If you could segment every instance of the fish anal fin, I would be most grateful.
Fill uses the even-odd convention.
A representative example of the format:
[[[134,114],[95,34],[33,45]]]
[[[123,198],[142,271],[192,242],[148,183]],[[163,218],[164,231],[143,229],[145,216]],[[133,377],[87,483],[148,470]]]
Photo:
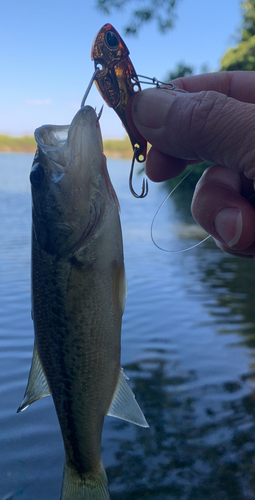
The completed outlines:
[[[49,395],[51,395],[51,393],[44,371],[39,355],[37,348],[36,343],[34,343],[34,348],[32,361],[29,375],[28,382],[23,400],[18,409],[17,412],[18,413],[26,409],[33,402]]]
[[[127,382],[127,378],[122,368],[121,368],[117,385],[113,399],[107,414],[109,416],[111,416],[128,421],[142,427],[149,427],[149,426],[144,416],[142,411],[139,406],[132,391]]]

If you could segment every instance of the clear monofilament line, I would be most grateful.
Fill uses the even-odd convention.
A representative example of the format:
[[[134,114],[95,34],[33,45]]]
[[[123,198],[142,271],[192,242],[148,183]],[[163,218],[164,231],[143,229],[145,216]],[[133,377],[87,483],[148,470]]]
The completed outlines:
[[[182,253],[190,250],[200,245],[204,242],[212,236],[210,235],[209,235],[203,239],[203,240],[198,243],[187,248],[182,250],[172,250],[166,249],[157,244],[154,238],[153,233],[153,228],[155,220],[158,214],[166,202],[174,192],[185,179],[189,176],[191,172],[195,169],[196,165],[194,165],[192,169],[183,177],[171,191],[163,201],[160,205],[156,212],[156,213],[153,218],[151,225],[151,231],[150,229],[151,234],[151,238],[155,246],[159,249],[166,252],[173,253]]]

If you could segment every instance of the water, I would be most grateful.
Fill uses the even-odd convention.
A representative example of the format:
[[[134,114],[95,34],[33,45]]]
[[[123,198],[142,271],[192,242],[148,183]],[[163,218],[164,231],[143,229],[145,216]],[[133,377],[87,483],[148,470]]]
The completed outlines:
[[[143,200],[135,200],[128,191],[129,161],[109,160],[108,165],[120,202],[124,241],[125,258],[129,290],[123,322],[122,345],[122,364],[130,379],[130,383],[150,425],[148,430],[112,418],[106,417],[102,445],[102,453],[110,484],[112,500],[178,500],[239,500],[255,498],[255,339],[254,262],[238,259],[220,252],[210,240],[194,250],[184,253],[166,253],[159,250],[151,243],[150,226],[153,216],[166,193],[162,186],[150,184],[149,196]],[[23,397],[30,365],[33,343],[33,330],[30,311],[30,189],[28,179],[32,155],[2,155],[0,157],[0,297],[0,499],[12,492],[14,499],[35,500],[59,499],[60,494],[64,456],[62,440],[51,397],[37,402],[19,415],[16,410]],[[159,244],[176,250],[191,246],[199,238],[186,207],[186,197],[180,195],[166,204],[155,225],[154,234]],[[141,181],[139,177],[134,181],[138,191]]]

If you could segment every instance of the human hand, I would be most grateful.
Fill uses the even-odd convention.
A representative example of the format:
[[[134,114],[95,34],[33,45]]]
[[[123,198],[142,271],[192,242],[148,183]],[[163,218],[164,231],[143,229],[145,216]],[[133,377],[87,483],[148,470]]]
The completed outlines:
[[[176,87],[187,91],[187,93],[160,89],[149,89],[136,94],[132,104],[132,119],[139,132],[152,146],[148,154],[146,165],[146,173],[150,179],[157,182],[167,180],[180,174],[189,164],[207,160],[216,164],[206,170],[197,185],[192,202],[192,213],[195,219],[207,232],[213,236],[218,246],[226,252],[245,257],[253,257],[255,253],[255,208],[251,205],[255,200],[255,72],[219,72],[177,79],[173,82]]]

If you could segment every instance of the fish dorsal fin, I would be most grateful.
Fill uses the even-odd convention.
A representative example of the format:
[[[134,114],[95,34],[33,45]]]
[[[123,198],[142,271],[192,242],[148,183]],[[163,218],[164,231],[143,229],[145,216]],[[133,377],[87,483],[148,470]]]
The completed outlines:
[[[139,406],[132,391],[127,382],[128,377],[125,374],[121,367],[118,382],[111,405],[107,414],[107,415],[122,419],[140,426],[143,427],[149,427],[149,426],[144,416],[142,411]]]
[[[39,355],[37,348],[36,343],[34,343],[34,348],[32,361],[29,375],[28,382],[25,393],[24,398],[17,411],[17,413],[26,409],[29,405],[35,401],[47,396],[51,394]]]

